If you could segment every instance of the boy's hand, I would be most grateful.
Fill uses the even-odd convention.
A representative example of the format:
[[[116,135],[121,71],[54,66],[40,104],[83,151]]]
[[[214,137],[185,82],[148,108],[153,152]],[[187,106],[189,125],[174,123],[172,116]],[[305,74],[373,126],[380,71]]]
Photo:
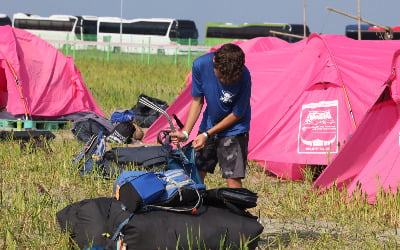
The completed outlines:
[[[204,147],[206,143],[207,139],[203,134],[200,134],[193,140],[192,145],[194,147],[195,151],[197,151],[203,148],[204,148]]]
[[[170,138],[172,143],[176,145],[180,143],[181,142],[182,142],[186,141],[186,137],[185,134],[180,131],[176,131],[174,132],[170,132]]]

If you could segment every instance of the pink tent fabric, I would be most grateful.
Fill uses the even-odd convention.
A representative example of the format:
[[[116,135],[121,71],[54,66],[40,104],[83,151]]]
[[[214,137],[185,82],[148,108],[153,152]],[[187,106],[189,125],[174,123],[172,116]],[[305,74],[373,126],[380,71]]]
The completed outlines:
[[[1,107],[7,106],[7,111],[14,115],[28,114],[32,116],[49,117],[56,117],[81,112],[91,112],[99,115],[104,116],[91,94],[85,86],[79,70],[75,66],[72,58],[65,56],[52,46],[45,41],[34,35],[26,31],[8,26],[0,26],[0,103]],[[15,79],[18,78],[18,86]]]
[[[261,40],[256,43],[251,40],[238,43],[246,52],[246,63],[252,75],[253,85],[251,101],[252,109],[252,116],[249,146],[249,159],[254,160],[273,173],[281,177],[291,179],[302,179],[301,170],[307,164],[326,165],[337,156],[338,149],[348,141],[358,124],[375,101],[382,91],[382,82],[387,78],[387,71],[394,51],[400,47],[400,41],[358,41],[339,35],[321,35],[313,34],[308,38],[297,43],[263,49],[254,49],[246,43],[252,43],[260,47]],[[190,99],[190,83],[187,88],[167,110],[169,114],[177,114],[184,123]],[[145,140],[153,141],[160,128],[165,129],[169,125],[161,119],[150,127]],[[191,136],[191,140],[196,133],[195,129]]]
[[[323,190],[333,186],[335,181],[338,188],[346,187],[350,195],[354,192],[361,192],[366,195],[369,202],[374,203],[377,193],[382,189],[386,192],[391,192],[396,193],[400,180],[400,172],[397,167],[400,166],[400,139],[399,135],[400,127],[400,101],[396,98],[399,87],[400,65],[400,50],[395,53],[392,68],[392,72],[387,83],[392,85],[390,87],[382,86],[383,90],[379,98],[367,114],[365,118],[355,132],[353,136],[331,164],[324,170],[315,182],[314,186]]]

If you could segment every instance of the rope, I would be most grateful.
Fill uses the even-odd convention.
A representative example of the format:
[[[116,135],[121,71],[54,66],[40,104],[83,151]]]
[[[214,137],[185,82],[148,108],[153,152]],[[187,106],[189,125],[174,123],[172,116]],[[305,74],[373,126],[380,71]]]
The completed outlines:
[[[190,73],[190,71],[183,81],[180,87],[179,86],[179,90],[177,96],[179,96],[186,85],[189,79]]]

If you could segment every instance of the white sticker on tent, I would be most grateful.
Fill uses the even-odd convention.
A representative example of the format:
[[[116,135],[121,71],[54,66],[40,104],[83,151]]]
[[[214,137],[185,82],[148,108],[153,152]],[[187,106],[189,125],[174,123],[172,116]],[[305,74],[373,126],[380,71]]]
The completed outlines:
[[[337,153],[338,149],[338,100],[334,100],[332,101],[323,101],[315,103],[304,104],[301,109],[298,139],[298,153],[322,153],[326,154],[328,152]]]

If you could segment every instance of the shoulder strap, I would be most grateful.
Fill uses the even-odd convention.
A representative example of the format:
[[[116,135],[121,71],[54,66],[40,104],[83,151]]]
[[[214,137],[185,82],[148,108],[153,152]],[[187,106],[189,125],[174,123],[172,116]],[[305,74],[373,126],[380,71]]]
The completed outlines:
[[[201,205],[202,201],[202,197],[198,190],[197,189],[193,189],[195,190],[197,195],[198,195],[198,199],[195,205],[188,207],[172,207],[157,205],[150,205],[152,204],[146,205],[146,207],[153,208],[157,208],[163,210],[173,211],[178,212],[187,212],[191,211],[193,212]]]
[[[134,215],[134,213],[131,213],[128,218],[123,221],[118,227],[115,232],[112,238],[110,239],[114,241],[115,241],[120,234],[123,227],[127,224],[128,224],[131,219]]]

